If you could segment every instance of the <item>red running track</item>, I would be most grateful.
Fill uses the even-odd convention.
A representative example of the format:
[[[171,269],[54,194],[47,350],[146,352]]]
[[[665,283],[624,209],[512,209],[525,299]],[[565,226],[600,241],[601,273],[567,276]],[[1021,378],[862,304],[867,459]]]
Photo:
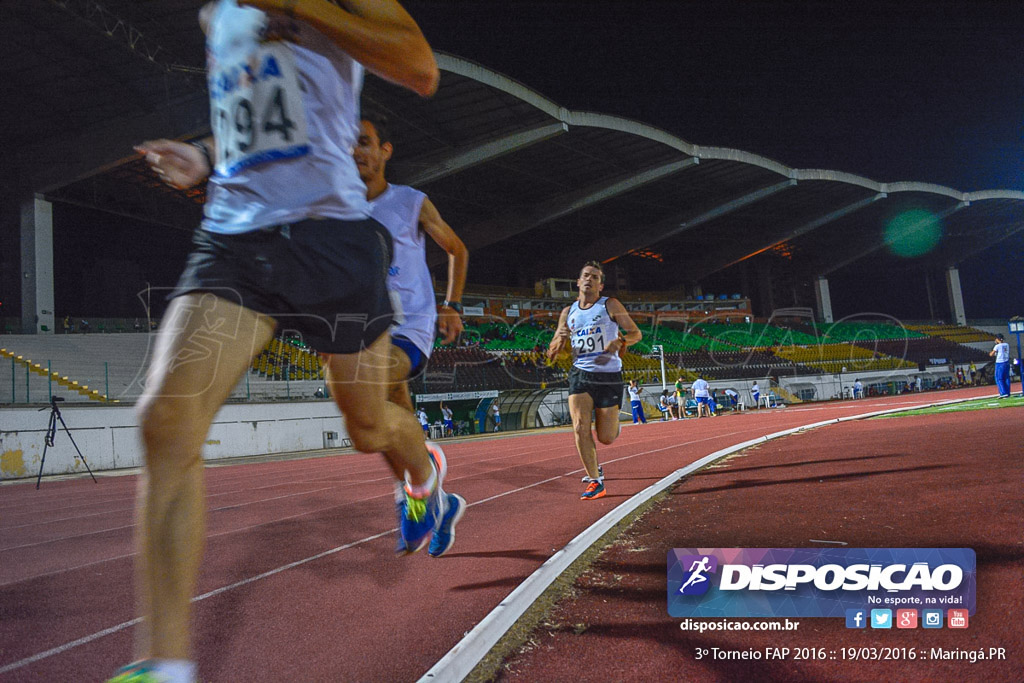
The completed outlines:
[[[616,443],[598,451],[607,474],[608,496],[596,501],[579,501],[581,466],[567,430],[471,440],[446,446],[450,470],[446,488],[464,495],[472,505],[458,529],[457,543],[446,558],[393,557],[394,519],[390,473],[378,455],[351,454],[207,468],[208,536],[194,619],[195,644],[203,681],[352,680],[416,680],[543,561],[609,510],[672,471],[728,445],[797,425],[887,408],[992,393],[988,388],[824,404],[626,428]],[[131,657],[133,502],[136,476],[44,482],[39,492],[29,483],[0,487],[0,681],[102,680]]]
[[[569,680],[578,676],[582,662],[593,662],[605,680],[626,681],[676,680],[699,681],[950,681],[1019,682],[1024,679],[1024,559],[1022,482],[1024,478],[1024,407],[842,423],[769,442],[700,472],[675,486],[670,495],[606,549],[576,582],[572,597],[559,604],[531,637],[533,645],[506,663],[499,681]],[[681,631],[682,619],[668,617],[666,609],[666,554],[672,547],[828,547],[824,542],[844,542],[850,547],[971,547],[977,553],[977,608],[966,629],[848,630],[843,619],[800,619],[797,632]],[[916,660],[851,661],[848,648],[913,650]],[[771,648],[790,648],[789,658],[739,661],[696,654],[712,650],[765,653]],[[949,652],[1004,649],[1005,660],[932,659],[933,647]],[[797,648],[814,648],[815,657],[796,660]],[[732,619],[734,627],[766,620]]]

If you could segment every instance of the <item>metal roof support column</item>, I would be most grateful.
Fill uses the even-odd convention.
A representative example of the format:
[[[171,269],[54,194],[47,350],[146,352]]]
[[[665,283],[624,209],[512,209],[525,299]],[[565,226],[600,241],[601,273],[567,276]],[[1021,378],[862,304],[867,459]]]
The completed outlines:
[[[832,309],[828,281],[825,277],[819,276],[814,283],[817,306],[820,320],[825,323],[833,323],[834,319]]]
[[[53,334],[55,328],[54,305],[53,230],[52,204],[44,199],[35,197],[21,205],[22,332],[28,334],[48,333]]]
[[[946,280],[947,288],[951,310],[951,316],[955,324],[963,326],[967,325],[964,307],[963,298],[958,268],[954,267],[947,268],[946,275]]]

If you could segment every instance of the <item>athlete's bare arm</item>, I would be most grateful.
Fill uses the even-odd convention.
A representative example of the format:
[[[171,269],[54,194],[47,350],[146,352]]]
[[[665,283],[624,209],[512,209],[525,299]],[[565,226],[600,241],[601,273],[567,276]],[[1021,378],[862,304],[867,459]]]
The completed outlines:
[[[468,267],[468,251],[463,242],[442,218],[436,208],[429,199],[425,199],[419,213],[419,227],[449,254],[448,279],[445,300],[453,302],[461,302],[465,285]],[[459,312],[449,307],[442,306],[439,310],[438,325],[444,344],[452,343],[463,330],[463,324]]]
[[[161,139],[145,141],[134,147],[137,152],[144,155],[147,163],[163,182],[177,189],[184,189],[192,187],[201,182],[212,174],[212,160],[216,158],[214,137],[210,136],[196,143],[206,146],[207,154],[195,144],[166,139]]]
[[[567,320],[569,311],[571,307],[564,307],[559,318],[558,326],[546,353],[548,359],[554,361],[557,357],[564,349],[570,338],[570,333]]]
[[[642,333],[619,300],[615,298],[608,298],[606,305],[609,314],[620,328],[620,336],[604,347],[606,351],[616,353],[625,346],[631,346],[642,340]]]
[[[340,7],[326,0],[240,0],[239,4],[252,6],[265,11],[282,13],[294,16],[309,23],[327,36],[355,60],[377,75],[426,97],[435,93],[439,82],[439,71],[430,47],[414,20],[395,0],[340,0]]]

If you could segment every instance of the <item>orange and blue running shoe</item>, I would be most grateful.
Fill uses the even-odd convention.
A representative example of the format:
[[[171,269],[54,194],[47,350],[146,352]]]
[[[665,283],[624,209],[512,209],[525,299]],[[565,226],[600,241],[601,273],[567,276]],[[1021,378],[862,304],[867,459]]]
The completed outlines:
[[[588,500],[600,498],[606,496],[606,491],[603,482],[596,480],[591,480],[588,484],[585,490],[581,496],[581,500]]]

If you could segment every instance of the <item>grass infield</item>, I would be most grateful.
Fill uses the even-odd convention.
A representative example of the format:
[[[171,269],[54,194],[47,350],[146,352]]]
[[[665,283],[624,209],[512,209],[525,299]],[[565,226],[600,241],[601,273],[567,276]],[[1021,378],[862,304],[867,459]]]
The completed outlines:
[[[938,406],[906,411],[878,417],[871,419],[891,419],[918,415],[941,414],[957,412],[993,409],[1024,406],[1024,398],[1018,392],[1009,398],[1001,399],[994,397],[989,397],[943,406]]]

